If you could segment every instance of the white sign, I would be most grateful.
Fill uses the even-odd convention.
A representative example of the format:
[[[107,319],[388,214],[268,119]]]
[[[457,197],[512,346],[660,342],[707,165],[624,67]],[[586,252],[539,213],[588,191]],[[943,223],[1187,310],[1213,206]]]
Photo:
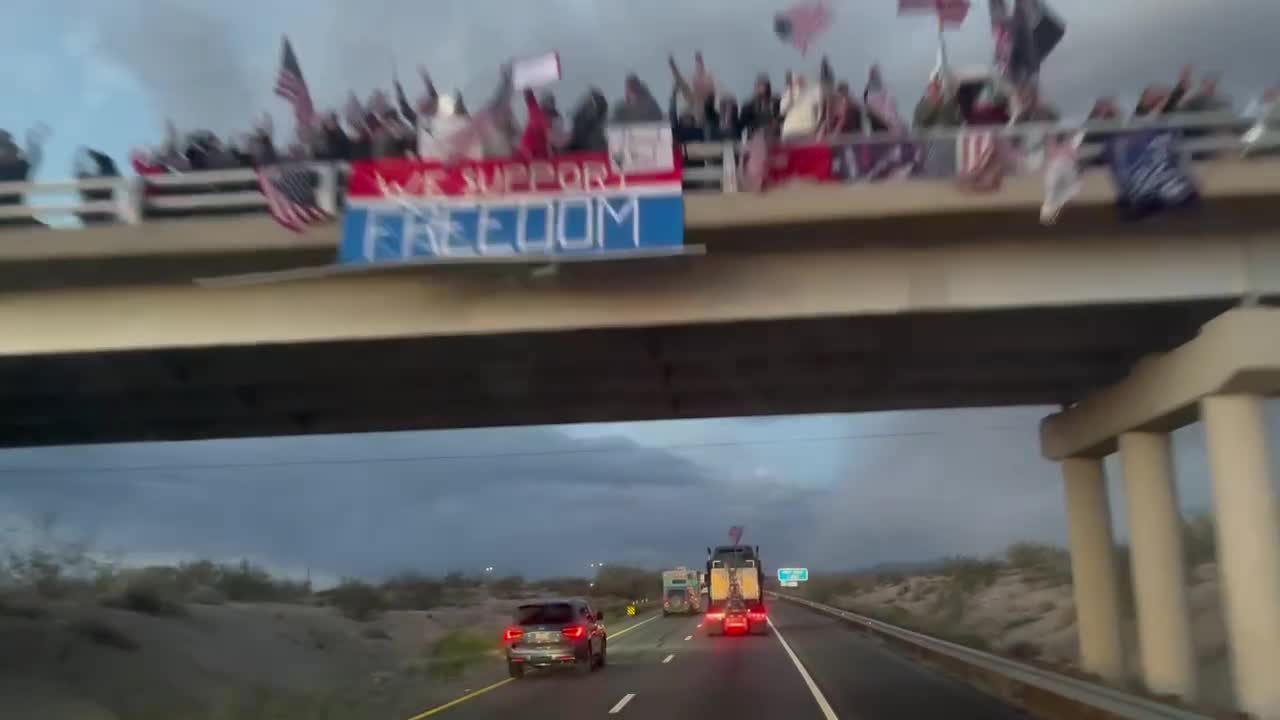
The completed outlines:
[[[512,81],[514,89],[518,91],[526,89],[543,87],[557,82],[562,78],[562,73],[559,54],[555,51],[536,57],[515,61],[512,66]]]
[[[623,174],[664,173],[674,170],[673,133],[669,123],[636,123],[608,127],[609,156],[615,173]]]
[[[790,581],[788,582],[783,582],[782,585],[783,587],[792,588],[797,588],[799,585],[799,583],[794,581]]]

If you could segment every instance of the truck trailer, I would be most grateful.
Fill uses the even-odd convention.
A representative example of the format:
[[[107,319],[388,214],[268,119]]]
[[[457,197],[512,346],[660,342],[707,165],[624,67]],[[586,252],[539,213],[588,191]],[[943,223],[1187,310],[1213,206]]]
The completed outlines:
[[[763,597],[764,571],[759,558],[758,546],[728,545],[708,549],[707,570],[709,597],[705,623],[709,634],[766,634],[768,626],[767,613]]]
[[[663,615],[678,614],[694,614],[700,612],[703,607],[700,574],[685,567],[681,566],[673,570],[667,570],[662,573],[663,585]]]

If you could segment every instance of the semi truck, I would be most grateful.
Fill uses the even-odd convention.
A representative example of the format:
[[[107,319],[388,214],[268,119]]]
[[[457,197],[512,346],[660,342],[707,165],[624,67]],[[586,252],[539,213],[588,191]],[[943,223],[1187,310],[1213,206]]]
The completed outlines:
[[[673,570],[667,570],[662,573],[663,585],[663,615],[700,613],[703,607],[702,596],[702,584],[699,572],[690,570],[683,565]]]
[[[736,544],[707,549],[707,572],[709,595],[705,624],[709,634],[765,634],[769,625],[763,596],[764,570],[759,558],[759,547]]]

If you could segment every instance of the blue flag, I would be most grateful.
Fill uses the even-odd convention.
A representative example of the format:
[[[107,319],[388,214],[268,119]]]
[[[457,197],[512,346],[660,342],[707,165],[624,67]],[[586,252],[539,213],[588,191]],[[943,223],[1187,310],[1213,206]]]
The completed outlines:
[[[1199,201],[1199,190],[1179,150],[1177,130],[1160,129],[1119,133],[1108,142],[1107,153],[1111,171],[1118,191],[1117,206],[1123,218],[1135,220],[1166,210],[1190,206]]]

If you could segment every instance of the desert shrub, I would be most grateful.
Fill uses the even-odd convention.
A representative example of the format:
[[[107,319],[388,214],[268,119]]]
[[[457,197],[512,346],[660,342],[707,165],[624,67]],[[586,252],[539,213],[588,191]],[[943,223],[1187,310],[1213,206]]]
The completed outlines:
[[[381,587],[388,609],[409,610],[428,610],[444,604],[445,582],[412,572],[403,572],[385,581]]]
[[[490,585],[490,591],[495,597],[508,599],[520,597],[525,587],[525,583],[523,577],[516,575],[499,578]]]
[[[49,616],[49,611],[45,608],[28,599],[15,596],[0,594],[0,617],[20,618],[30,620],[39,620]]]
[[[1066,549],[1045,543],[1021,542],[1009,546],[1006,550],[1006,559],[1010,567],[1023,571],[1029,579],[1045,581],[1053,585],[1065,585],[1071,583],[1070,555]]]
[[[1217,556],[1215,526],[1214,516],[1206,511],[1194,515],[1183,522],[1182,532],[1185,560],[1188,567],[1193,568],[1206,563],[1215,562]]]
[[[191,590],[186,597],[187,602],[200,605],[221,605],[227,603],[227,597],[220,591],[214,587],[204,586],[198,586]]]
[[[643,598],[656,599],[661,597],[662,591],[661,573],[658,571],[626,566],[606,566],[598,571],[590,595],[598,597],[610,596],[638,600]]]
[[[139,647],[138,643],[117,628],[104,621],[93,619],[83,619],[72,624],[71,629],[79,636],[95,644],[125,651],[136,651]]]
[[[104,606],[157,617],[175,617],[185,615],[186,611],[184,606],[169,596],[166,589],[157,584],[143,580],[133,580],[121,593],[104,598],[100,603]]]
[[[589,595],[591,591],[590,580],[583,578],[566,577],[568,578],[553,578],[539,581],[533,584],[533,589],[552,595],[565,597],[582,596]]]
[[[379,589],[360,580],[348,579],[326,593],[328,600],[344,617],[362,622],[376,618],[386,607],[386,602]]]

